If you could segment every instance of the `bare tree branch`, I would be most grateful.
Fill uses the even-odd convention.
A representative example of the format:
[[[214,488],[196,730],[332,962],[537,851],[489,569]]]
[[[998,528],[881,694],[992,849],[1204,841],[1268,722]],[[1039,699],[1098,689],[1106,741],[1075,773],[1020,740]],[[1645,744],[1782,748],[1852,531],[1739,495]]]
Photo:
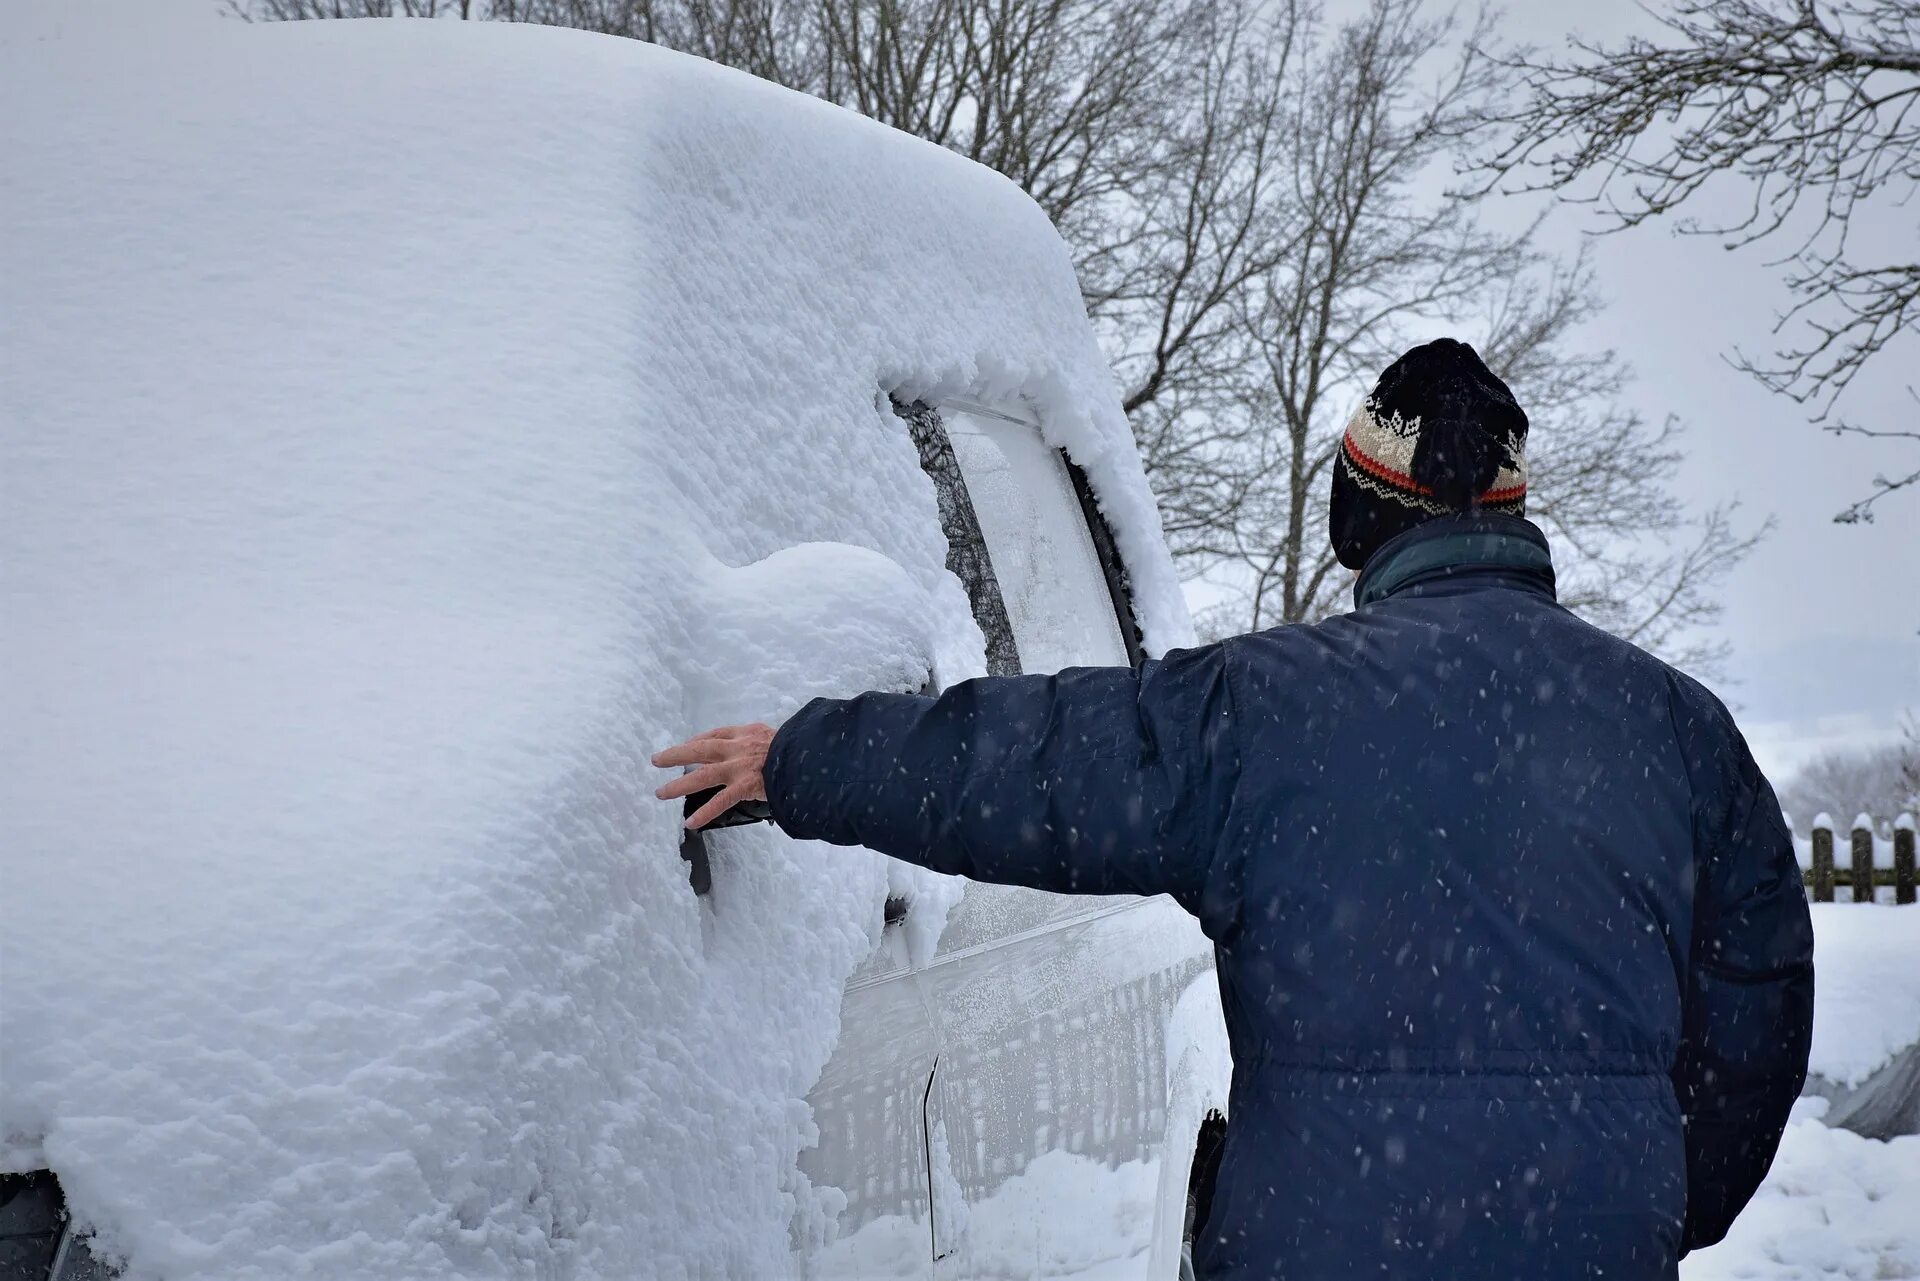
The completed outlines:
[[[1337,609],[1346,582],[1325,537],[1327,491],[1342,423],[1378,371],[1409,342],[1448,329],[1472,338],[1534,414],[1534,511],[1562,547],[1564,597],[1589,618],[1673,656],[1710,661],[1697,633],[1715,615],[1714,586],[1758,535],[1738,533],[1725,508],[1688,521],[1666,489],[1680,458],[1676,426],[1651,427],[1622,406],[1627,378],[1613,354],[1581,347],[1577,330],[1597,309],[1585,264],[1556,267],[1533,248],[1529,232],[1498,234],[1480,225],[1476,199],[1424,195],[1428,177],[1475,147],[1513,70],[1476,52],[1490,30],[1486,16],[1464,27],[1423,0],[1374,0],[1350,20],[1329,24],[1294,0],[470,0],[458,15],[551,23],[641,38],[724,62],[853,108],[996,168],[1033,195],[1073,249],[1089,314],[1114,367],[1170,544],[1186,573],[1227,583],[1236,594],[1202,624],[1231,631],[1319,618]],[[272,18],[455,12],[446,0],[230,0],[243,15]]]
[[[1914,332],[1920,319],[1920,263],[1861,264],[1851,254],[1848,229],[1869,203],[1901,209],[1920,186],[1920,8],[1910,0],[1682,0],[1660,19],[1672,39],[1666,44],[1636,36],[1614,50],[1576,41],[1571,59],[1542,61],[1521,53],[1504,62],[1524,79],[1524,103],[1500,118],[1505,136],[1484,163],[1489,182],[1520,190],[1587,191],[1570,197],[1597,207],[1608,229],[1628,228],[1680,210],[1717,177],[1744,179],[1749,197],[1743,215],[1722,223],[1679,220],[1681,232],[1722,237],[1732,247],[1773,239],[1786,245],[1784,283],[1794,301],[1773,328],[1780,349],[1764,360],[1736,352],[1733,362],[1771,390],[1808,407],[1815,423],[1834,423],[1837,403],[1861,371]],[[1879,478],[1876,493],[1840,513],[1841,521],[1870,520],[1872,503],[1914,481]]]

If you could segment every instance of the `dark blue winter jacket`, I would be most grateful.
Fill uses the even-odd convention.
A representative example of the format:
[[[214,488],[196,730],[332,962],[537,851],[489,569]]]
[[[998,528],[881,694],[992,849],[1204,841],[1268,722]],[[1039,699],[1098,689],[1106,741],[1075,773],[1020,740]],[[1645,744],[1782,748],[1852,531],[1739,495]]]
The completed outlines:
[[[963,682],[934,698],[882,694],[810,703],[778,732],[767,763],[768,795],[776,821],[792,835],[862,845],[946,872],[1060,892],[1172,894],[1214,940],[1234,1067],[1226,1148],[1195,1258],[1207,1279],[1672,1278],[1682,1252],[1719,1240],[1765,1174],[1804,1076],[1812,1018],[1811,930],[1800,876],[1775,798],[1724,707],[1701,685],[1560,607],[1544,536],[1523,519],[1478,516],[1429,521],[1386,544],[1359,580],[1353,614],[1172,653],[1137,670],[1103,668]]]

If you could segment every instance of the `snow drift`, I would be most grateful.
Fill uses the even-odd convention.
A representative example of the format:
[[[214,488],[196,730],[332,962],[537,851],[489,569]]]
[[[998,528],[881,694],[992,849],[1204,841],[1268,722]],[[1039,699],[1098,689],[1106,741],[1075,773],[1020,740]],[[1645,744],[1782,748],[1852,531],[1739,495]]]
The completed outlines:
[[[1811,905],[1816,942],[1816,1003],[1806,1093],[1829,1101],[1822,1121],[1873,1138],[1920,1134],[1920,915],[1914,908],[1874,904],[1824,903]]]
[[[1920,1204],[1920,1134],[1880,1142],[1829,1125],[1825,1099],[1800,1099],[1766,1181],[1721,1244],[1689,1255],[1680,1265],[1680,1281],[1876,1281],[1920,1275],[1920,1233],[1915,1232],[1913,1207]]]
[[[889,872],[877,856],[797,845],[764,828],[715,835],[712,898],[689,893],[673,807],[653,802],[648,752],[709,723],[782,716],[811,696],[983,671],[982,642],[945,560],[933,491],[885,394],[1025,404],[1088,471],[1127,558],[1150,650],[1189,638],[1156,515],[1062,246],[1039,210],[1007,182],[951,154],[741,75],[625,40],[507,25],[377,22],[222,27],[117,43],[71,34],[0,46],[8,225],[0,243],[0,645],[1,1169],[54,1168],[76,1213],[138,1277],[770,1276],[785,1271],[789,1228],[832,1209],[797,1173],[808,1089],[833,1046],[843,980],[877,939]]]
[[[1816,942],[1817,995],[1809,1071],[1839,1086],[1856,1086],[1920,1040],[1920,912],[1877,904],[1811,904]]]

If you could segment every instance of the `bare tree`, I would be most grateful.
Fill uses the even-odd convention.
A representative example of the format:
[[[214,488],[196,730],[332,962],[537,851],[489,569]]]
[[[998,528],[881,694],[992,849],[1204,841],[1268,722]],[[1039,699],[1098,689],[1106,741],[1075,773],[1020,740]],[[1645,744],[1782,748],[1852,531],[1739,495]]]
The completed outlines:
[[[1800,767],[1778,790],[1782,808],[1804,824],[1823,811],[1830,814],[1838,823],[1846,823],[1862,812],[1886,825],[1899,814],[1920,809],[1920,741],[1910,731],[1906,740],[1868,748],[1844,749],[1825,752]]]
[[[1689,518],[1669,491],[1681,461],[1677,424],[1654,426],[1624,407],[1628,376],[1614,353],[1582,348],[1579,329],[1599,308],[1585,261],[1559,265],[1533,247],[1531,231],[1498,233],[1483,226],[1474,201],[1430,194],[1433,171],[1461,153],[1501,88],[1501,68],[1472,51],[1483,30],[1458,31],[1449,17],[1432,18],[1417,0],[1377,0],[1361,17],[1315,36],[1285,97],[1279,193],[1287,219],[1281,260],[1238,300],[1238,322],[1255,376],[1240,381],[1231,405],[1212,413],[1211,456],[1236,500],[1190,530],[1168,521],[1176,551],[1230,591],[1205,623],[1215,633],[1314,619],[1340,608],[1348,584],[1325,535],[1326,502],[1342,427],[1378,372],[1411,342],[1449,331],[1468,338],[1511,385],[1539,428],[1530,439],[1530,513],[1556,536],[1563,599],[1585,617],[1688,666],[1712,667],[1724,649],[1701,638],[1719,611],[1714,590],[1764,531],[1740,530],[1727,507]]]
[[[225,0],[224,7],[229,14],[248,20],[295,20],[381,17],[459,18],[464,19],[484,16],[485,0]]]
[[[1473,32],[1429,15],[1425,0],[1377,0],[1355,20],[1330,25],[1290,0],[476,0],[461,14],[560,24],[637,37],[700,54],[846,105],[1001,170],[1032,194],[1072,246],[1089,313],[1113,362],[1170,541],[1189,575],[1212,575],[1236,595],[1214,620],[1223,631],[1317,618],[1336,608],[1341,581],[1323,530],[1328,471],[1341,423],[1374,375],[1403,345],[1445,327],[1474,338],[1544,423],[1535,440],[1535,510],[1561,535],[1570,601],[1594,619],[1672,654],[1713,614],[1712,587],[1748,544],[1717,511],[1677,538],[1684,521],[1665,489],[1679,460],[1674,427],[1654,429],[1620,408],[1625,382],[1612,355],[1582,352],[1576,331],[1594,307],[1585,270],[1555,272],[1527,237],[1483,230],[1473,201],[1444,196],[1430,178],[1460,157],[1510,72],[1472,52]],[[406,0],[231,0],[256,17],[331,16],[342,6],[381,13]]]
[[[1794,301],[1774,327],[1782,346],[1764,361],[1736,353],[1735,362],[1770,389],[1810,407],[1814,421],[1837,434],[1920,441],[1920,431],[1903,424],[1858,424],[1836,413],[1836,403],[1860,371],[1920,324],[1920,261],[1859,261],[1850,250],[1849,227],[1870,201],[1903,206],[1920,182],[1920,8],[1911,0],[1683,0],[1659,19],[1673,38],[1670,44],[1634,37],[1615,50],[1577,41],[1570,61],[1537,61],[1523,54],[1508,63],[1526,77],[1525,104],[1503,118],[1510,131],[1490,161],[1492,171],[1526,186],[1567,190],[1590,178],[1596,189],[1587,196],[1613,228],[1631,227],[1679,209],[1718,176],[1745,178],[1750,194],[1743,214],[1725,222],[1680,221],[1681,231],[1723,237],[1732,247],[1772,239],[1785,244],[1785,283]],[[1870,493],[1835,517],[1844,522],[1871,520],[1875,503],[1893,491],[1920,484],[1920,467],[1908,473],[1877,477]]]
[[[1920,815],[1920,711],[1910,711],[1903,717],[1902,728],[1903,760],[1898,788],[1903,795],[1902,805],[1905,812]]]
[[[1340,427],[1368,379],[1398,352],[1412,326],[1441,319],[1518,264],[1509,244],[1479,231],[1463,201],[1419,198],[1413,187],[1431,163],[1448,152],[1490,90],[1485,61],[1463,52],[1430,88],[1420,83],[1434,48],[1449,36],[1451,21],[1425,19],[1419,0],[1377,0],[1360,19],[1317,33],[1312,51],[1288,89],[1284,200],[1295,225],[1286,256],[1241,305],[1239,322],[1259,371],[1236,410],[1263,429],[1246,468],[1254,482],[1234,521],[1215,532],[1203,551],[1238,564],[1246,579],[1245,627],[1318,618],[1331,610],[1341,579],[1324,531],[1324,504]]]
[[[1670,415],[1655,426],[1628,406],[1629,373],[1613,351],[1583,347],[1578,331],[1599,309],[1593,276],[1585,257],[1571,264],[1535,262],[1503,288],[1489,289],[1490,309],[1477,325],[1483,357],[1515,390],[1540,430],[1530,436],[1530,516],[1553,534],[1561,600],[1589,621],[1693,670],[1715,671],[1726,656],[1726,644],[1709,639],[1709,630],[1722,614],[1717,588],[1769,530],[1771,521],[1743,528],[1731,501],[1689,514],[1670,490],[1684,459],[1682,426]]]
[[[1113,234],[1081,252],[1081,275],[1092,315],[1121,382],[1124,403],[1161,506],[1164,527],[1175,547],[1204,551],[1247,499],[1253,477],[1244,463],[1246,452],[1260,449],[1263,424],[1233,413],[1259,363],[1240,323],[1246,297],[1283,263],[1300,235],[1285,167],[1288,146],[1287,85],[1303,20],[1299,10],[1287,5],[1260,17],[1238,7],[1211,15],[1218,25],[1186,79],[1185,94],[1171,98],[1157,178],[1114,202],[1107,219]]]

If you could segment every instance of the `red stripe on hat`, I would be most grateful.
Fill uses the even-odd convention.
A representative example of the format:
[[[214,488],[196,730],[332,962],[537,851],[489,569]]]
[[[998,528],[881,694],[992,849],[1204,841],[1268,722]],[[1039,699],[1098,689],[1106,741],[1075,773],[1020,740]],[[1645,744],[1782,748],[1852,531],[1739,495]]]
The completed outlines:
[[[1424,497],[1433,498],[1438,497],[1433,489],[1416,481],[1410,476],[1370,456],[1358,445],[1350,428],[1345,435],[1343,445],[1353,461],[1363,469],[1377,478]],[[1524,497],[1528,489],[1523,479],[1518,485],[1490,489],[1479,495],[1478,502],[1485,504],[1509,503]]]

